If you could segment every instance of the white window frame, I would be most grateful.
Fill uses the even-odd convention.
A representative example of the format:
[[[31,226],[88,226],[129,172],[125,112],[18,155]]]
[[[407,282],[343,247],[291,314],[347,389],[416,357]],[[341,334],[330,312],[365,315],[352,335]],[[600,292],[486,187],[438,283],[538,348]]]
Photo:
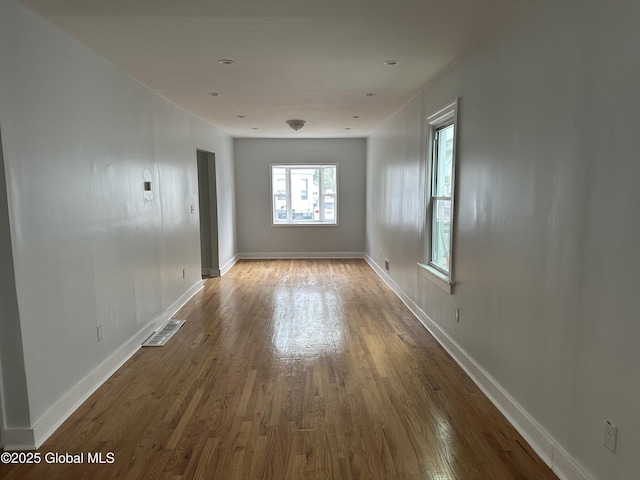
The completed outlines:
[[[339,225],[338,190],[339,192],[339,168],[337,163],[314,163],[310,164],[300,163],[293,164],[273,163],[269,167],[270,180],[271,206],[271,226],[275,227],[308,226],[324,226],[333,227]],[[297,221],[291,218],[292,204],[291,169],[312,169],[316,168],[320,169],[330,167],[335,168],[335,192],[331,193],[323,193],[323,176],[319,173],[318,196],[319,219],[314,221],[302,220]],[[283,196],[274,191],[273,172],[274,168],[286,168],[286,205],[287,217],[285,221],[276,221],[275,215],[276,207],[276,196]],[[326,214],[325,205],[325,197],[333,196],[334,214],[334,221],[325,221],[324,216]],[[312,196],[309,192],[312,188],[308,185],[308,197]]]
[[[459,132],[458,121],[458,99],[456,99],[426,118],[426,124],[426,183],[425,221],[423,236],[423,261],[418,264],[424,276],[449,293],[452,293],[455,282],[453,278],[454,258],[455,203],[456,193],[456,167],[457,145]],[[437,164],[435,143],[437,139],[437,132],[441,129],[453,124],[454,130],[452,158],[451,195],[445,197],[437,196],[436,173],[438,165]],[[448,269],[443,268],[432,261],[432,250],[434,232],[433,221],[436,204],[435,200],[451,199]]]

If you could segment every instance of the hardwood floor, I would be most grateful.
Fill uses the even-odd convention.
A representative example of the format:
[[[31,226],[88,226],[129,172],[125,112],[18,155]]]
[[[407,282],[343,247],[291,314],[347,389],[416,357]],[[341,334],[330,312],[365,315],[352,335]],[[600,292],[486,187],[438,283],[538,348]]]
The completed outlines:
[[[0,465],[0,478],[7,479],[276,479],[388,480],[393,479],[471,480],[556,479],[553,474],[449,356],[362,260],[239,261],[225,277],[206,280],[205,288],[175,316],[187,322],[165,347],[141,349],[69,418],[39,451],[77,454],[84,452],[83,464],[46,464],[23,466]],[[114,463],[88,464],[86,452],[113,453]]]

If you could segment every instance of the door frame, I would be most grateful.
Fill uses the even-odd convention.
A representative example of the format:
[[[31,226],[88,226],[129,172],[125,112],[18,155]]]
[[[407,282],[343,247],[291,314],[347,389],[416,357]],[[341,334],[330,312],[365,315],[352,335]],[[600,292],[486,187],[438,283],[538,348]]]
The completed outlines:
[[[217,185],[216,164],[215,153],[197,148],[196,153],[198,180],[198,187],[201,259],[201,272],[203,277],[220,277],[219,254]]]

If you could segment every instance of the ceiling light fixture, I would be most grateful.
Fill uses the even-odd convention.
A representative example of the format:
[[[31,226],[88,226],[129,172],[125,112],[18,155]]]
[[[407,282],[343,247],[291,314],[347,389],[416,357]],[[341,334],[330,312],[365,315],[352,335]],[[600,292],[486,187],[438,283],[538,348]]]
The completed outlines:
[[[230,65],[234,63],[234,61],[230,59],[222,59],[218,60],[218,63],[224,65]]]
[[[300,130],[306,124],[306,120],[294,119],[290,119],[285,122],[290,128],[296,131]]]
[[[211,96],[216,97],[220,95],[218,92],[209,92],[208,95]]]
[[[358,115],[353,115],[352,118],[357,119],[361,117]]]
[[[366,93],[365,92],[365,96],[370,97],[372,97],[376,95],[376,93],[370,92]]]
[[[384,62],[384,65],[391,66],[393,66],[398,65],[399,61],[397,60],[388,60]]]
[[[243,119],[247,117],[244,115],[237,115],[236,118],[241,119]]]

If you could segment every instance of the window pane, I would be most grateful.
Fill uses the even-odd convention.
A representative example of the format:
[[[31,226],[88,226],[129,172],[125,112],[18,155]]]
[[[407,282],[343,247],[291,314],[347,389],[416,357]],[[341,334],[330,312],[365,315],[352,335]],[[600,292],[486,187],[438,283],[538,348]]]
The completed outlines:
[[[333,222],[336,220],[335,213],[335,195],[323,195],[324,209],[324,220]]]
[[[322,168],[323,180],[323,193],[336,193],[336,169],[335,165],[330,167],[326,167]]]
[[[286,199],[286,195],[274,195],[274,203],[273,201],[274,209],[274,222],[286,222],[287,220]]]
[[[313,179],[317,174],[317,168],[291,168],[291,198],[292,220],[298,222],[313,221],[313,200],[308,194],[308,187],[313,184]]]
[[[431,252],[431,262],[445,271],[449,271],[450,258],[449,258],[451,223],[451,200],[433,199],[433,214]]]
[[[437,155],[436,162],[437,168],[435,181],[436,183],[435,196],[451,196],[452,188],[452,171],[454,132],[454,125],[450,125],[437,130]]]
[[[286,169],[284,168],[272,167],[272,178],[273,194],[279,194],[286,195]]]
[[[292,221],[298,222],[313,221],[313,212],[312,208],[306,208],[304,209],[292,209]]]

